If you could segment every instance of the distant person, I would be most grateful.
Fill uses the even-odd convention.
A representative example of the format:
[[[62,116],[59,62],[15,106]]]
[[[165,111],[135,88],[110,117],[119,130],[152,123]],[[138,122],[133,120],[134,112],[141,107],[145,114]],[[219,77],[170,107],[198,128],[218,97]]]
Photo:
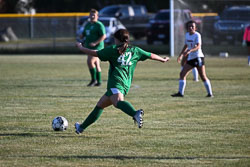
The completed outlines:
[[[29,0],[18,0],[16,6],[16,12],[19,13],[28,14],[32,14],[32,15],[36,14],[36,10],[33,6],[33,2]]]
[[[250,25],[248,25],[245,29],[243,39],[243,46],[247,46],[248,52],[248,64],[250,67]]]
[[[213,95],[211,85],[209,80],[206,75],[205,69],[205,65],[204,56],[201,49],[201,36],[196,30],[196,22],[194,21],[188,21],[186,24],[187,32],[185,36],[185,44],[180,54],[177,59],[178,62],[180,62],[182,57],[186,58],[188,60],[187,61],[184,65],[182,70],[180,73],[179,85],[179,89],[178,93],[170,95],[173,97],[184,97],[184,92],[186,85],[186,78],[191,69],[195,68],[196,67],[207,91],[207,97],[213,97]]]
[[[103,61],[108,61],[110,65],[109,69],[109,73],[106,93],[101,97],[94,109],[85,120],[82,124],[75,122],[76,133],[78,134],[82,133],[85,129],[97,120],[100,116],[105,108],[112,105],[121,110],[128,115],[131,116],[138,125],[140,129],[143,125],[143,119],[142,117],[145,112],[141,109],[136,111],[132,105],[128,101],[124,101],[124,98],[129,91],[132,81],[134,73],[136,66],[139,61],[143,61],[147,59],[150,59],[162,62],[166,62],[170,59],[167,57],[163,58],[157,55],[143,50],[138,47],[129,45],[129,32],[125,29],[120,29],[114,33],[115,44],[98,51],[89,49],[85,47],[83,47],[81,43],[76,43],[76,46],[83,52],[89,55],[95,57],[99,57]]]
[[[84,46],[87,48],[94,50],[100,50],[104,48],[104,41],[106,37],[106,34],[104,25],[99,21],[98,20],[98,11],[94,9],[91,9],[90,12],[89,16],[90,20],[85,26],[81,38],[85,38]],[[95,57],[88,55],[87,62],[91,77],[91,81],[90,82],[87,86],[100,86],[102,82],[101,75],[101,70],[100,61],[98,57]]]

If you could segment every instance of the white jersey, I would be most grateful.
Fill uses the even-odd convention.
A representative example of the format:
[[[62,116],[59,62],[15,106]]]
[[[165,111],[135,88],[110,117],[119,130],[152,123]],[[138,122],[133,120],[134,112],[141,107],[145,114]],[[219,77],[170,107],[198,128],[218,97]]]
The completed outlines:
[[[202,42],[201,44],[201,37],[200,33],[196,32],[194,34],[190,35],[188,31],[185,36],[185,43],[187,46],[189,50],[195,47],[195,44],[196,46],[199,42],[200,45],[201,46]],[[187,59],[188,61],[199,57],[204,57],[204,54],[202,52],[201,47],[200,47],[201,48],[197,50],[193,52],[192,52],[188,55],[188,59]]]

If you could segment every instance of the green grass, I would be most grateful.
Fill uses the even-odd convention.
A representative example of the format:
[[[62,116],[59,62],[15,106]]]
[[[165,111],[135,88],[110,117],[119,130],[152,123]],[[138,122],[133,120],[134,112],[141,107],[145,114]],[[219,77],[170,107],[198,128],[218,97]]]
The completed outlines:
[[[74,131],[74,123],[85,119],[101,96],[105,93],[107,77],[108,63],[102,62],[103,77],[104,83],[100,88],[89,88],[85,86],[89,81],[89,73],[86,64],[86,56],[64,56],[0,56],[0,166],[104,166],[108,167],[119,166],[157,167],[162,166],[238,166],[249,166],[250,161],[250,68],[246,64],[248,58],[216,58],[210,57],[206,58],[207,74],[211,81],[215,97],[211,99],[206,97],[206,92],[202,82],[193,82],[189,74],[184,98],[171,98],[171,94],[176,92],[178,88],[178,75],[181,67],[176,62],[176,58],[165,64],[148,60],[138,64],[135,74],[133,85],[126,99],[138,109],[143,108],[145,112],[143,129],[139,129],[134,125],[132,119],[119,110],[113,107],[107,108],[97,122],[89,127],[82,135],[76,135]],[[69,122],[69,130],[62,132],[54,132],[51,127],[52,118],[60,115],[66,117]]]

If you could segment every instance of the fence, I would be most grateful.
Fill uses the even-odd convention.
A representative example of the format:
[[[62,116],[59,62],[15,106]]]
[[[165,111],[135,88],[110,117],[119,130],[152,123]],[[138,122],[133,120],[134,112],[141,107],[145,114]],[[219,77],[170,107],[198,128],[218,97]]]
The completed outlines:
[[[21,50],[34,49],[38,47],[43,48],[50,48],[55,49],[56,47],[60,47],[73,45],[73,42],[75,39],[77,28],[80,17],[89,15],[86,13],[56,13],[44,14],[40,13],[40,14],[31,15],[15,14],[4,14],[0,15],[0,23],[1,39],[2,41],[0,46],[0,50],[4,51],[8,50],[9,52]],[[15,35],[18,40],[12,40],[11,36]]]
[[[73,48],[77,30],[77,28],[80,17],[88,15],[88,13],[56,13],[44,14],[40,13],[40,14],[31,15],[13,14],[0,14],[0,36],[2,41],[10,40],[9,42],[0,42],[0,52],[5,53],[9,53],[20,52],[25,53],[39,48],[39,52],[57,52],[59,47],[63,52],[68,48]],[[187,9],[191,11],[193,18],[199,23],[199,27],[198,31],[202,34],[202,48],[206,55],[218,55],[222,52],[227,52],[231,55],[247,55],[247,49],[243,49],[241,44],[245,27],[250,24],[250,1],[249,6],[245,5],[230,7],[230,4],[224,6],[226,7],[216,13],[204,13],[204,6],[200,6],[200,0],[198,4],[192,3],[192,4],[187,0],[176,0],[174,4],[174,9]],[[184,45],[185,23],[178,17],[174,19],[175,29],[174,41],[175,45],[175,55],[178,55]],[[167,50],[163,53],[169,54],[169,50],[165,44],[159,45],[147,45],[146,38],[142,38],[137,44],[143,48],[152,49],[150,50],[157,53],[157,50]],[[218,2],[222,2],[222,0],[218,0]],[[210,5],[210,9],[214,8]],[[18,40],[14,40],[16,36]]]

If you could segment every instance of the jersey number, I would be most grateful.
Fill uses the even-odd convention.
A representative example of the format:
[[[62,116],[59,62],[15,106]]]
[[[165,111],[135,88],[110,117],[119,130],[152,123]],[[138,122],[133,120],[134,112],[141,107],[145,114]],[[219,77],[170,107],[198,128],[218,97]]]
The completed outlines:
[[[123,65],[132,65],[132,63],[130,61],[132,57],[132,56],[131,52],[125,52],[125,53],[119,56],[117,60],[117,62],[120,62],[122,66]],[[128,57],[126,61],[125,57]]]

